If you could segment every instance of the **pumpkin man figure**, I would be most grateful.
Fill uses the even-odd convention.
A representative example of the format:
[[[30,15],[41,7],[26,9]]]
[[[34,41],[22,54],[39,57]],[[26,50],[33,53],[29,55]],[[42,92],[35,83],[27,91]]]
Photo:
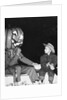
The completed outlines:
[[[23,44],[24,36],[24,32],[19,28],[13,28],[9,29],[6,29],[5,34],[5,74],[7,75],[8,74],[12,74],[14,79],[14,85],[17,81],[19,85],[21,80],[20,77],[21,73],[25,73],[25,74],[29,75],[29,77],[32,83],[39,79],[37,73],[36,74],[36,69],[34,65],[37,65],[37,63],[35,63],[27,58],[25,57],[24,56],[21,52],[20,46]],[[22,62],[28,65],[28,66],[23,65]],[[21,64],[17,63],[20,61],[21,61]]]

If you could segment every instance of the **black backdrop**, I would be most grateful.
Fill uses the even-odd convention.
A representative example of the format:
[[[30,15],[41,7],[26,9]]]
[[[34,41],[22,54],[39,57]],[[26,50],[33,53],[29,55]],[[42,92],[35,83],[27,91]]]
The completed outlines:
[[[22,46],[21,47],[23,55],[35,62],[40,63],[40,55],[41,57],[44,53],[44,48],[43,43],[47,43],[49,42],[53,44],[55,48],[56,54],[57,56],[57,16],[52,16],[54,17],[35,17],[19,18],[5,18],[5,28],[7,28],[18,27],[22,29],[24,33],[24,41]]]

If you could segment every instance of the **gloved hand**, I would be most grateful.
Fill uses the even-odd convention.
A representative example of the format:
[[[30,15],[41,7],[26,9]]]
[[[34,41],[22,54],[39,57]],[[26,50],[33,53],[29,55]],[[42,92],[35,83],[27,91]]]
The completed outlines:
[[[41,65],[37,63],[34,63],[32,64],[36,70],[40,70],[41,69]]]

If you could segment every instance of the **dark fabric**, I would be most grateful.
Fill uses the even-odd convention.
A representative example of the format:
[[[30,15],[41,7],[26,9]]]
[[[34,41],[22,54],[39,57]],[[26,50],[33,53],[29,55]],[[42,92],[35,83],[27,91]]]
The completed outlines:
[[[42,55],[40,59],[41,67],[45,68],[47,63],[50,62],[51,65],[53,63],[55,67],[57,64],[57,56],[54,54],[49,54],[51,55],[44,54],[43,57]]]
[[[44,54],[44,55],[40,57],[41,69],[39,72],[40,75],[43,76],[44,76],[46,72],[50,72],[51,70],[49,66],[47,67],[46,65],[49,61],[51,65],[53,62],[55,68],[57,65],[57,56],[55,54],[51,53],[50,55]]]

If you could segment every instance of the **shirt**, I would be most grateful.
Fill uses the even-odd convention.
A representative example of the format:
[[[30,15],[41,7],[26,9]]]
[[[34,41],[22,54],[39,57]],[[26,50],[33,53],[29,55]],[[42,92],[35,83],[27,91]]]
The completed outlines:
[[[49,63],[54,65],[55,67],[57,64],[57,56],[56,55],[51,53],[50,55],[44,54],[43,57],[42,55],[40,59],[41,67],[45,68],[47,63],[49,62]]]
[[[55,54],[51,53],[50,55],[45,54],[40,57],[41,70],[39,71],[39,75],[40,75],[44,76],[46,72],[49,72],[51,70],[49,66],[47,67],[46,65],[49,61],[49,63],[54,65],[55,68],[57,64],[57,56]]]

